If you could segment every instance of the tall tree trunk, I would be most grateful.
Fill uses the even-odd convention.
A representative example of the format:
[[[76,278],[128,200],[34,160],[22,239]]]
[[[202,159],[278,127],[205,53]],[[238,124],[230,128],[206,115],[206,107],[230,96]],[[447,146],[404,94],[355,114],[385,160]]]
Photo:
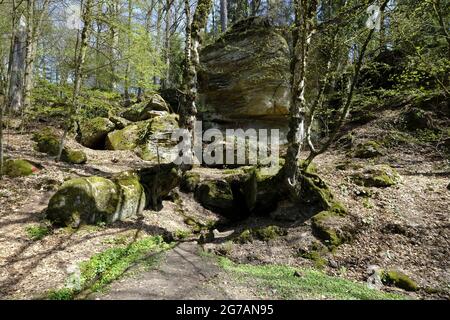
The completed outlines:
[[[221,28],[221,32],[223,33],[227,30],[228,18],[227,4],[227,0],[220,0],[220,14]]]
[[[118,0],[113,0],[109,2],[109,13],[110,17],[109,24],[110,48],[110,74],[109,89],[112,90],[116,89],[117,85],[116,78],[117,80],[116,73],[116,64],[119,58],[119,52],[118,48],[119,44],[119,34],[117,25],[118,21],[119,9],[119,5]]]
[[[166,73],[164,81],[162,83],[162,87],[165,89],[170,87],[170,31],[172,20],[171,8],[173,1],[174,0],[166,0],[166,11],[165,30],[165,34],[164,53],[166,65]]]
[[[18,29],[15,33],[12,48],[12,58],[10,61],[11,64],[9,82],[9,89],[8,91],[9,95],[8,100],[11,111],[15,113],[20,113],[23,106],[22,94],[23,90],[23,80],[25,60],[25,52],[24,52],[26,33],[25,29],[26,27],[26,23],[23,15],[20,19]]]
[[[130,50],[132,42],[131,43],[132,33],[132,12],[133,14],[132,0],[128,0],[128,18],[127,29],[128,27],[127,34],[128,58],[126,64],[125,74],[124,89],[124,93],[125,103],[127,106],[131,104],[130,99],[129,87],[130,85]]]
[[[288,142],[288,146],[284,168],[285,180],[286,186],[291,190],[298,187],[298,161],[305,135],[305,121],[306,107],[305,98],[306,72],[308,64],[308,57],[311,39],[314,33],[315,19],[315,15],[317,8],[317,0],[294,0],[295,20],[295,24],[293,32],[293,55],[291,61],[291,98],[290,113],[289,132],[287,138]]]
[[[43,0],[40,12],[36,12],[36,0],[27,0],[27,20],[26,51],[25,70],[23,82],[23,97],[24,109],[31,107],[31,94],[33,87],[34,71],[34,67],[36,56],[39,37],[44,16],[47,10],[50,0]]]
[[[202,39],[202,32],[206,25],[208,16],[213,4],[212,0],[199,0],[191,24],[190,13],[190,7],[189,0],[185,0],[186,28],[185,66],[183,77],[183,89],[184,93],[183,97],[182,110],[180,117],[180,126],[188,130],[190,134],[192,148],[195,144],[194,137],[195,124],[197,112],[196,104],[197,92],[197,71],[200,63],[199,58],[199,50]],[[192,151],[192,157],[196,156]]]
[[[85,61],[87,51],[91,25],[92,21],[92,8],[93,0],[85,0],[83,15],[82,13],[83,26],[79,43],[79,51],[76,55],[76,60],[75,75],[72,99],[71,107],[68,121],[66,125],[64,133],[61,139],[59,151],[58,155],[56,160],[59,161],[61,157],[64,146],[65,140],[69,131],[71,127],[75,122],[75,116],[78,112],[79,107],[78,102],[79,95],[81,90],[82,80],[84,75],[84,71],[83,69]]]

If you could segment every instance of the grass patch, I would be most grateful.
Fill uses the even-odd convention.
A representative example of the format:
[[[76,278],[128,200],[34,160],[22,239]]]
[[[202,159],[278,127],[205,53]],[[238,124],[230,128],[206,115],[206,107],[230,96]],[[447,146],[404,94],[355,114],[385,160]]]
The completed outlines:
[[[153,254],[169,249],[171,246],[163,241],[161,236],[143,238],[125,246],[123,245],[111,248],[93,256],[87,261],[80,263],[80,278],[78,287],[55,290],[50,291],[47,295],[47,299],[54,300],[70,300],[75,299],[80,292],[95,292],[100,290],[113,281],[119,278],[132,266],[139,262],[144,262],[147,267],[155,264],[158,260],[158,256]]]
[[[34,241],[37,241],[42,239],[50,233],[51,231],[47,226],[39,225],[37,226],[30,226],[26,228],[26,232],[29,238]]]
[[[223,257],[219,257],[219,265],[227,271],[239,281],[256,288],[257,291],[261,298],[290,299],[360,299],[364,300],[375,299],[406,299],[407,297],[401,295],[388,293],[368,288],[365,284],[355,282],[341,278],[328,276],[322,272],[311,269],[297,269],[292,267],[280,265],[263,265],[257,266],[246,264],[237,264],[228,259]],[[301,275],[299,277],[294,275],[296,271]]]

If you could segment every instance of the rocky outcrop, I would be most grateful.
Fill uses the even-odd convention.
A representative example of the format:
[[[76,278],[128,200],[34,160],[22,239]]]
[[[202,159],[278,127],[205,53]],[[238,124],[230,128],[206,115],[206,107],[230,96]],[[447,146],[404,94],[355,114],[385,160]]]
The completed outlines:
[[[147,207],[155,209],[160,207],[163,199],[174,188],[179,184],[180,173],[174,164],[142,169],[137,172],[125,172],[111,179],[96,176],[85,178],[77,178],[65,182],[50,200],[46,213],[47,218],[56,225],[76,227],[83,224],[111,223],[118,220],[123,220],[138,215]]]
[[[114,131],[108,134],[106,140],[106,149],[111,150],[129,150],[133,151],[144,160],[154,162],[158,162],[158,156],[160,163],[167,163],[172,162],[175,156],[172,151],[178,142],[170,140],[173,131],[179,128],[178,125],[177,115],[173,114],[167,114],[163,116],[159,116],[148,120],[137,122],[127,126],[123,129]]]
[[[201,61],[202,69],[199,74],[200,111],[207,117],[214,119],[228,120],[245,119],[257,119],[284,120],[289,111],[289,49],[288,44],[281,31],[270,25],[269,20],[258,17],[253,17],[241,21],[234,25],[218,40],[213,44],[204,48],[201,53]]]
[[[144,101],[138,103],[132,106],[122,113],[122,117],[130,121],[135,122],[146,120],[162,115],[169,113],[170,111],[169,107],[163,98],[159,94],[155,94],[150,97]]]
[[[106,118],[97,117],[86,121],[83,121],[80,125],[80,132],[79,141],[83,146],[94,149],[104,149],[105,139],[108,133],[114,130],[116,126],[113,122]]]

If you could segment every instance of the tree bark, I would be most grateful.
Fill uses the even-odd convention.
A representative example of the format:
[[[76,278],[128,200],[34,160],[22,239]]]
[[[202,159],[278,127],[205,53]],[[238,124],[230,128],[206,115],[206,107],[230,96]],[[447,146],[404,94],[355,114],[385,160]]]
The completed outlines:
[[[315,30],[315,15],[317,8],[317,0],[294,0],[295,22],[293,33],[293,55],[291,61],[291,98],[290,113],[289,132],[287,138],[288,142],[288,146],[284,168],[285,182],[289,190],[297,188],[298,184],[298,161],[305,135],[305,123],[306,105],[305,98],[306,72],[308,64],[308,57],[311,39]]]
[[[22,94],[23,90],[23,80],[25,60],[24,44],[25,44],[26,33],[25,28],[26,28],[25,21],[23,17],[20,18],[19,25],[17,28],[17,32],[13,32],[14,34],[13,42],[12,47],[12,55],[10,58],[11,67],[10,69],[8,97],[9,107],[12,112],[16,113],[20,113],[23,106]]]
[[[85,61],[87,51],[91,25],[92,21],[92,8],[93,0],[85,0],[84,9],[82,16],[83,23],[84,23],[82,28],[78,54],[76,56],[76,61],[75,76],[72,99],[71,108],[69,114],[69,118],[63,135],[61,139],[59,151],[56,161],[60,160],[64,146],[65,140],[69,131],[71,127],[75,121],[75,116],[78,112],[79,107],[78,102],[79,95],[81,90],[82,80],[84,73],[83,69]]]
[[[210,12],[213,4],[212,0],[199,0],[191,24],[190,13],[190,7],[189,0],[185,0],[186,28],[185,64],[185,67],[183,77],[183,89],[184,93],[183,97],[182,110],[180,117],[180,126],[188,130],[190,134],[192,148],[195,144],[194,137],[195,124],[197,112],[196,104],[197,92],[197,71],[200,63],[199,58],[199,50],[202,39],[202,32],[206,25],[209,12]],[[191,156],[194,156],[193,151]]]
[[[222,33],[226,31],[227,30],[228,18],[227,4],[227,0],[220,0],[220,15],[221,27],[221,31]]]

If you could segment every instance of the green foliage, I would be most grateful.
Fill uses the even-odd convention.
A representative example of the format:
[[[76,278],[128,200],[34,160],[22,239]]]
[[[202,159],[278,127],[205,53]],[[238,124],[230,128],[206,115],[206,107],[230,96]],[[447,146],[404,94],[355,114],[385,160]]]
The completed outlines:
[[[122,245],[108,249],[100,253],[93,256],[87,261],[80,264],[81,276],[81,289],[75,289],[65,288],[58,290],[52,290],[47,295],[47,299],[62,300],[67,300],[74,299],[79,292],[86,290],[93,292],[103,289],[106,285],[119,278],[132,266],[141,261],[145,261],[147,265],[151,264],[150,260],[156,263],[157,259],[156,253],[169,249],[170,245],[164,242],[161,236],[154,237],[147,237],[130,243],[126,245]]]
[[[49,234],[51,231],[47,226],[43,225],[38,225],[36,226],[28,226],[26,229],[27,234],[31,240],[36,241],[40,240]]]
[[[246,287],[255,288],[257,293],[261,298],[290,299],[358,299],[366,300],[371,299],[405,299],[405,297],[397,294],[385,293],[374,289],[370,289],[364,284],[355,282],[341,278],[328,276],[322,272],[310,269],[298,269],[283,265],[260,265],[256,266],[247,264],[237,264],[226,258],[220,256],[219,263],[230,275]]]
[[[267,226],[267,227],[247,229],[242,232],[233,242],[244,244],[242,243],[247,243],[251,242],[255,239],[267,242],[268,241],[273,240],[279,237],[279,236],[283,236],[287,234],[287,231],[277,226]]]

